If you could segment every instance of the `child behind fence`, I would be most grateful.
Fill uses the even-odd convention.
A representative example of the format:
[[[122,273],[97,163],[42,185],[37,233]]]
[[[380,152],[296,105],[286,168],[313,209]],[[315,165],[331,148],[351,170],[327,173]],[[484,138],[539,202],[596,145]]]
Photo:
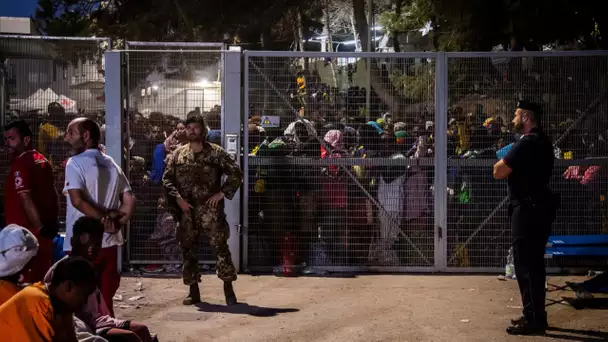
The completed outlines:
[[[166,197],[160,197],[157,203],[158,211],[154,233],[150,236],[150,240],[157,241],[165,259],[169,261],[176,261],[181,260],[180,257],[181,250],[176,239],[176,224],[171,214],[166,209]]]

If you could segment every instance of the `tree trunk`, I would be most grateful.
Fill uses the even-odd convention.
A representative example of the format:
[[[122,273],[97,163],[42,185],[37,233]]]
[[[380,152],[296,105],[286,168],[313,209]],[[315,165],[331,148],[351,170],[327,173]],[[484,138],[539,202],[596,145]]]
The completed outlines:
[[[366,14],[366,10],[365,6],[366,2],[365,0],[353,0],[353,14],[355,26],[356,30],[358,34],[362,50],[369,52],[368,48],[369,32],[369,27]]]
[[[400,48],[399,39],[399,34],[397,31],[393,30],[391,33],[394,52],[401,52]],[[401,17],[402,0],[394,0],[394,4],[396,16],[399,18]]]
[[[362,51],[361,42],[360,43],[358,32],[355,24],[355,20],[354,13],[351,13],[350,18],[351,24],[352,34],[354,38],[353,38],[355,42],[355,47],[356,51]]]
[[[403,96],[399,94],[388,80],[384,80],[381,72],[376,63],[369,63],[371,71],[370,80],[371,87],[384,104],[388,107],[395,121],[400,120],[405,117],[407,113],[415,110],[413,107],[409,109],[404,107],[403,104],[405,100]],[[353,10],[355,22],[355,26],[359,35],[362,47],[367,49],[367,43],[369,38],[367,18],[365,12],[365,0],[353,0]]]
[[[302,17],[302,13],[300,8],[296,8],[296,17],[297,33],[298,39],[299,51],[305,51],[304,42],[304,35]]]
[[[304,32],[302,16],[302,12],[300,8],[298,8],[300,7],[296,8],[296,19],[297,31],[298,39],[299,51],[303,52],[305,51],[304,40]],[[303,65],[303,69],[305,70],[309,70],[309,59],[305,57],[303,58],[302,59]]]
[[[323,36],[327,38],[324,39],[324,48],[322,48],[322,51],[333,52],[333,48],[332,33],[330,27],[330,8],[329,10],[331,0],[326,0],[323,5],[323,24],[324,22],[323,31]]]

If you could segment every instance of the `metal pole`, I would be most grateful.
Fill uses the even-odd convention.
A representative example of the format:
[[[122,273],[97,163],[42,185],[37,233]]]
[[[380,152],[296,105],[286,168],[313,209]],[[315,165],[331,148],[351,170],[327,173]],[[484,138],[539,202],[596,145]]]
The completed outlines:
[[[372,58],[367,58],[367,74],[366,97],[366,120],[369,121],[371,120],[371,74]],[[368,27],[367,52],[371,52],[372,46],[372,36],[373,14],[373,0],[368,0]]]
[[[6,84],[5,80],[6,76],[6,70],[4,64],[4,60],[2,66],[0,69],[0,127],[4,127],[6,123],[6,105],[7,101],[6,96]]]
[[[240,156],[241,134],[241,120],[243,107],[241,105],[241,56],[240,52],[230,51],[224,51],[222,71],[223,77],[221,98],[223,111],[222,122],[223,145],[226,151],[242,168]],[[231,201],[225,201],[225,212],[230,232],[230,236],[228,240],[228,244],[232,259],[237,271],[241,271],[241,235],[241,199],[244,193],[248,192],[248,187],[244,187],[236,193]],[[245,120],[245,133],[247,130],[247,125]],[[243,158],[247,158],[246,150]],[[247,178],[248,174],[244,173],[244,178]]]
[[[448,204],[447,191],[447,133],[448,88],[448,60],[444,52],[438,52],[435,65],[435,148],[434,161],[435,165],[434,176],[434,210],[435,242],[434,259],[435,265],[438,270],[444,270],[447,266],[447,208]]]
[[[106,149],[109,156],[113,158],[118,165],[122,165],[123,155],[123,138],[122,134],[123,120],[123,113],[122,60],[121,52],[106,52],[104,56],[106,64],[105,73],[105,93],[106,109],[105,122],[106,128],[105,133]],[[120,273],[122,268],[123,254],[122,248],[118,248],[118,255],[117,266]]]
[[[177,47],[206,48],[217,48],[220,50],[224,50],[226,44],[222,43],[212,42],[155,42],[133,41],[128,41],[124,43],[126,47],[140,47],[144,46],[153,47]]]

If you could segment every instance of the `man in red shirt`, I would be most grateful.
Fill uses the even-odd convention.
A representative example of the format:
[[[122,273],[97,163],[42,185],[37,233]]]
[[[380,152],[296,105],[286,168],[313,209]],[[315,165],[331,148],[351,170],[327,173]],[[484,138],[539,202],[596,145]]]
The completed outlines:
[[[24,121],[15,121],[4,127],[4,144],[11,156],[10,169],[5,184],[5,198],[4,207],[6,224],[17,224],[30,230],[36,237],[39,243],[39,249],[37,254],[30,262],[23,274],[25,283],[41,282],[52,263],[53,239],[58,231],[59,197],[55,185],[52,166],[44,156],[32,148],[32,131]]]

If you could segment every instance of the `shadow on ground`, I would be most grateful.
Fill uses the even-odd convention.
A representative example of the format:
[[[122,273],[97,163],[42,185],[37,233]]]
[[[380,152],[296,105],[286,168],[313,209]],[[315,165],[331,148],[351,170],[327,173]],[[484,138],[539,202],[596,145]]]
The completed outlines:
[[[298,312],[300,309],[290,308],[277,308],[263,307],[252,305],[245,303],[237,303],[236,305],[228,306],[204,302],[194,305],[197,307],[198,311],[210,313],[226,313],[247,315],[257,317],[272,317],[284,313],[289,313]]]
[[[568,329],[556,327],[550,327],[547,331],[546,336],[552,338],[558,339],[566,341],[608,341],[608,333],[599,331],[590,330],[586,330]],[[564,334],[557,334],[562,333]]]

